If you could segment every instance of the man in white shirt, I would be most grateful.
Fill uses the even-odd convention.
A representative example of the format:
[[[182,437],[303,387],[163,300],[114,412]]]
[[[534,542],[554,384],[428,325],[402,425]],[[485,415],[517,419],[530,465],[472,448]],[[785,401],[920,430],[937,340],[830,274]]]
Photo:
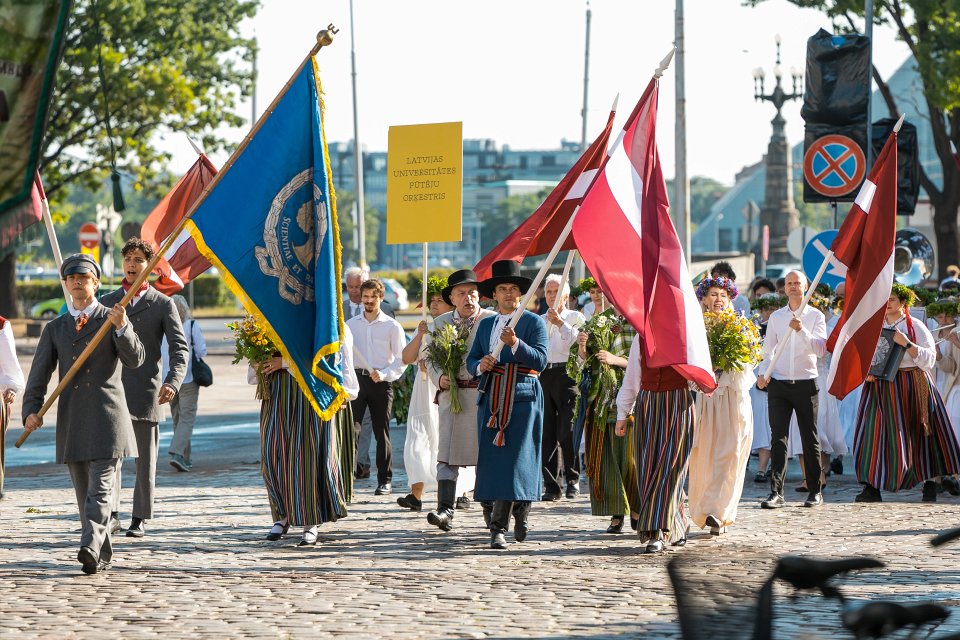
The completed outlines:
[[[817,424],[818,401],[817,376],[817,358],[826,354],[826,330],[823,313],[808,305],[801,314],[797,313],[808,285],[805,275],[798,271],[789,271],[785,277],[785,289],[788,299],[787,306],[775,311],[768,321],[763,346],[763,360],[759,368],[758,389],[768,388],[768,407],[771,430],[771,493],[761,504],[762,508],[774,509],[784,506],[783,484],[787,466],[787,447],[791,415],[796,412],[798,425],[804,453],[805,475],[809,494],[803,506],[814,507],[822,504],[820,480],[822,472]],[[771,371],[770,362],[780,341],[787,341],[782,354]]]
[[[363,313],[363,304],[361,298],[361,284],[370,278],[368,270],[357,266],[352,266],[344,270],[344,290],[343,303],[344,321],[348,320]],[[370,443],[373,438],[373,432],[371,416],[369,412],[361,414],[354,414],[355,427],[357,434],[356,444],[359,455],[356,461],[356,468],[353,473],[357,479],[364,479],[370,476],[370,460],[369,453]],[[381,301],[381,310],[393,319],[395,313],[386,301]]]
[[[389,495],[392,490],[392,449],[389,432],[389,423],[392,412],[393,392],[392,383],[400,378],[405,369],[402,359],[402,350],[406,343],[402,326],[380,309],[385,289],[380,280],[372,279],[361,283],[361,298],[364,308],[363,313],[353,317],[347,322],[354,339],[354,364],[358,376],[360,389],[356,400],[352,402],[353,416],[361,416],[369,408],[376,445],[376,457],[378,484],[375,495]],[[364,452],[358,450],[358,459]]]
[[[541,316],[548,326],[548,357],[546,367],[539,377],[544,395],[544,409],[542,451],[542,469],[544,484],[543,501],[555,501],[561,498],[563,487],[560,483],[561,471],[566,485],[566,498],[573,499],[579,495],[579,442],[574,444],[572,431],[573,411],[577,394],[576,383],[566,374],[566,365],[570,355],[570,348],[576,341],[579,327],[585,323],[582,313],[566,308],[570,290],[567,283],[560,292],[561,276],[551,274],[546,277],[544,290],[549,311]]]
[[[23,373],[16,354],[12,325],[4,318],[0,316],[0,499],[3,499],[4,475],[4,467],[5,433],[8,426],[13,403],[17,395],[23,392],[25,384]]]

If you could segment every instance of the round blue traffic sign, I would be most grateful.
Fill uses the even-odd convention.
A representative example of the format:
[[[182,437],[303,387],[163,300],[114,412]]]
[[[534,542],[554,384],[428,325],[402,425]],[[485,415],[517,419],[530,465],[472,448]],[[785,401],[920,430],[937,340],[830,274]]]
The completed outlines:
[[[802,265],[804,272],[811,281],[817,274],[838,232],[835,228],[818,233],[805,245],[802,255]],[[828,285],[834,289],[846,278],[846,267],[832,256],[830,263],[825,270],[819,281]]]

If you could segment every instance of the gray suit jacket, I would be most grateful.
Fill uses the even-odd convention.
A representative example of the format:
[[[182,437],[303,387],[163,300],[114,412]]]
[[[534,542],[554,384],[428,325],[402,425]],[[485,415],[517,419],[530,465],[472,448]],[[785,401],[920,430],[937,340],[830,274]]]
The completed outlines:
[[[138,367],[144,362],[144,350],[132,325],[128,324],[124,334],[118,337],[112,327],[58,399],[56,434],[56,461],[62,463],[117,458],[138,455],[130,415],[126,405],[119,363],[126,367]],[[75,321],[70,314],[63,315],[50,322],[43,331],[34,356],[23,400],[23,419],[41,409],[52,373],[58,368],[61,379],[107,319],[107,307],[98,306],[79,333],[75,330]]]
[[[145,349],[145,358],[142,367],[123,370],[123,382],[126,393],[127,405],[132,419],[157,423],[161,416],[157,398],[161,384],[169,384],[178,391],[186,372],[189,350],[176,306],[171,299],[150,286],[136,305],[127,307],[128,318]],[[161,383],[161,343],[165,335],[170,346],[170,368],[166,377]],[[100,302],[108,308],[120,302],[125,294],[121,288],[104,296]]]

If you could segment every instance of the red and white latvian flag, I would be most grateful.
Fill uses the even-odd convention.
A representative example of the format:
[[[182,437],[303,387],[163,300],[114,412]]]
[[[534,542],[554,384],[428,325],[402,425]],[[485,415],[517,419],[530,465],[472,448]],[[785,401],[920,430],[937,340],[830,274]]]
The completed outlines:
[[[572,228],[575,243],[590,271],[614,305],[640,333],[643,340],[645,365],[651,367],[671,367],[707,391],[716,387],[701,307],[695,295],[680,242],[669,215],[669,204],[655,137],[659,79],[655,76],[650,82],[613,146],[597,179],[583,201]]]
[[[519,263],[526,257],[549,253],[567,224],[573,212],[594,180],[600,167],[604,160],[616,110],[616,101],[611,110],[605,128],[537,209],[524,222],[478,262],[473,270],[481,280],[491,277],[492,263],[499,260],[512,260]],[[572,238],[568,237],[560,250],[575,250]]]
[[[141,239],[152,244],[158,250],[175,230],[218,171],[205,155],[201,154],[196,162],[147,217],[142,225]],[[155,288],[168,296],[180,291],[194,278],[213,266],[200,253],[190,233],[183,229],[154,270],[159,276],[153,284]]]
[[[896,228],[897,188],[897,135],[895,131],[887,140],[869,175],[862,185],[854,204],[843,223],[831,247],[837,259],[847,267],[843,312],[827,343],[827,349],[833,352],[828,379],[829,392],[840,400],[862,383],[868,373],[882,329],[884,313],[894,279],[894,251]]]

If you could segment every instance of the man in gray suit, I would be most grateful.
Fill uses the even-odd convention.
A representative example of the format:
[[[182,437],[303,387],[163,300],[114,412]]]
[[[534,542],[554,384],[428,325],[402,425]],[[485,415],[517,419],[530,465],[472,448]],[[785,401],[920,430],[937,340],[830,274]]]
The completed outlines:
[[[144,350],[122,306],[104,307],[95,298],[100,276],[99,266],[89,256],[77,254],[66,258],[61,267],[61,275],[73,300],[71,311],[51,321],[43,330],[33,360],[23,401],[23,417],[25,430],[30,433],[43,425],[43,419],[37,415],[43,404],[48,384],[55,370],[66,373],[105,322],[113,323],[113,329],[98,345],[59,397],[56,430],[56,461],[67,464],[76,494],[82,526],[81,545],[77,558],[84,573],[93,574],[106,569],[112,560],[110,514],[116,472],[123,457],[137,452],[129,413],[125,401],[119,362],[125,367],[139,367],[144,361]]]
[[[428,374],[440,391],[438,395],[439,417],[437,468],[438,492],[438,505],[436,510],[428,514],[427,519],[429,523],[445,531],[451,531],[455,514],[456,490],[460,467],[476,466],[478,455],[477,415],[478,379],[467,372],[465,355],[455,381],[451,380],[433,363],[428,363]],[[442,292],[443,299],[455,309],[434,319],[435,331],[448,324],[467,330],[466,349],[468,354],[474,340],[479,320],[496,314],[480,307],[477,275],[471,270],[461,270],[449,275],[448,285]],[[450,387],[456,385],[462,412],[454,413],[452,409]]]
[[[132,519],[126,536],[139,538],[145,535],[144,521],[153,518],[155,479],[159,440],[160,405],[168,402],[176,395],[187,368],[188,347],[177,309],[172,300],[146,283],[128,305],[126,312],[145,350],[144,365],[134,370],[124,370],[122,377],[128,409],[132,418],[139,454],[137,458]],[[122,288],[105,295],[101,301],[106,305],[112,305],[120,302],[131,285],[146,268],[154,253],[152,246],[137,238],[130,238],[122,248],[124,277]],[[169,371],[161,385],[161,344],[165,335],[169,346]],[[115,488],[114,512],[119,512],[120,472],[118,467]]]
[[[349,321],[352,317],[363,314],[364,308],[361,298],[361,284],[370,278],[369,270],[356,266],[347,268],[344,272],[344,293],[343,302],[344,322]],[[371,414],[368,410],[361,415],[354,415],[357,451],[355,477],[361,479],[369,478],[371,465],[370,454],[370,448],[373,437],[373,426]],[[381,300],[380,310],[392,318],[395,318],[395,313],[391,306],[385,301]]]

